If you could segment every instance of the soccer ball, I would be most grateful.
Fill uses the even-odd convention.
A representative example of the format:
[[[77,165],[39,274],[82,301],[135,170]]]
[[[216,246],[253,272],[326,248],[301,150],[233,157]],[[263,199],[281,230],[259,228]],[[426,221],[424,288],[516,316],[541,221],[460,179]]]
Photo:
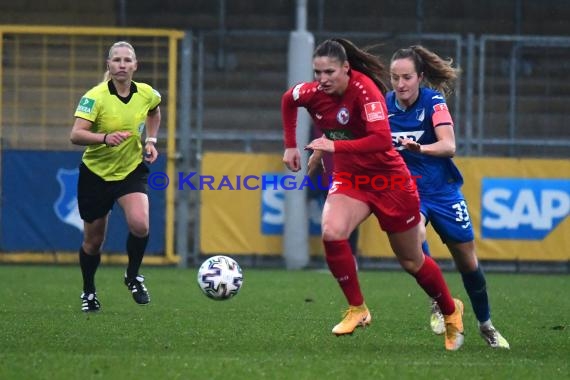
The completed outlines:
[[[238,263],[230,257],[219,255],[208,258],[203,262],[198,270],[197,281],[200,288],[206,296],[215,300],[226,300],[236,295],[239,291],[243,282],[243,276],[242,271]]]

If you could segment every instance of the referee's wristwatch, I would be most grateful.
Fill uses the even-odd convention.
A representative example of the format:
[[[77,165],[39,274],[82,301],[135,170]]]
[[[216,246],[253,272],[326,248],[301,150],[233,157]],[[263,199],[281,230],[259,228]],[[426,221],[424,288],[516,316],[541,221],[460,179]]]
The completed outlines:
[[[157,142],[157,138],[155,137],[147,137],[145,140],[145,144],[150,143],[156,144]]]

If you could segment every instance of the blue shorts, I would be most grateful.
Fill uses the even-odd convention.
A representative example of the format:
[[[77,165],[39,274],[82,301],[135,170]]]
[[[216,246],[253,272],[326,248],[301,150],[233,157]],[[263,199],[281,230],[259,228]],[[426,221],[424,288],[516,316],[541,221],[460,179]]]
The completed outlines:
[[[456,191],[450,193],[424,196],[420,196],[420,211],[426,218],[427,223],[431,223],[437,233],[444,243],[449,241],[462,243],[474,240],[474,233],[465,198],[458,188]]]

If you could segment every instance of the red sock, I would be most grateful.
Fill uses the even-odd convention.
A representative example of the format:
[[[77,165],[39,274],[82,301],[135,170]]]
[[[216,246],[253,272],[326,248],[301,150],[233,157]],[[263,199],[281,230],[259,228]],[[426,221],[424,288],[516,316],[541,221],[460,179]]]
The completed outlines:
[[[443,314],[448,315],[452,314],[455,310],[455,305],[443,276],[440,268],[431,257],[424,255],[425,259],[424,263],[418,272],[414,274],[417,282],[429,296],[437,302]]]
[[[323,241],[325,249],[327,263],[331,272],[338,282],[350,306],[361,306],[364,302],[358,279],[355,261],[352,255],[350,245],[347,239],[338,241]]]

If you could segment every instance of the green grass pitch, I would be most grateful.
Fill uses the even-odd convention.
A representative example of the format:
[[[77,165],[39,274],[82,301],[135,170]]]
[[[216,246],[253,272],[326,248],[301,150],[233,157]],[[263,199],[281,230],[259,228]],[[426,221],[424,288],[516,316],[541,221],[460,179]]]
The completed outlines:
[[[369,328],[359,329],[352,336],[334,337],[329,330],[340,320],[345,303],[338,286],[328,271],[297,271],[244,269],[244,286],[236,297],[227,301],[213,301],[202,295],[196,284],[196,269],[143,267],[152,301],[148,306],[135,305],[122,281],[123,268],[101,265],[97,275],[98,295],[102,304],[102,312],[87,315],[80,311],[81,278],[79,268],[74,266],[32,266],[2,265],[0,271],[0,379],[295,379],[570,379],[570,275],[487,274],[494,323],[511,343],[511,351],[492,350],[479,338],[474,316],[457,272],[445,272],[452,293],[465,301],[466,343],[459,352],[445,352],[442,336],[433,336],[428,325],[428,300],[412,277],[401,271],[361,271],[361,284],[374,320]]]

